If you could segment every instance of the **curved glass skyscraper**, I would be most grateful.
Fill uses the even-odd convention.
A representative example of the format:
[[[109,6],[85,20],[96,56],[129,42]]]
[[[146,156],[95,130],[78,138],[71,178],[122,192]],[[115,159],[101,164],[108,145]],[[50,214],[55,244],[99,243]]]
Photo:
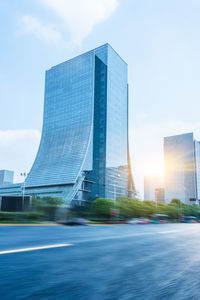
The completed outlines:
[[[46,72],[43,127],[40,145],[35,161],[25,183],[27,193],[36,193],[42,195],[50,195],[62,197],[69,203],[73,201],[89,201],[98,197],[115,198],[119,196],[130,196],[134,194],[134,188],[129,160],[128,139],[128,98],[127,65],[113,49],[110,45],[106,44],[100,47],[53,67]]]

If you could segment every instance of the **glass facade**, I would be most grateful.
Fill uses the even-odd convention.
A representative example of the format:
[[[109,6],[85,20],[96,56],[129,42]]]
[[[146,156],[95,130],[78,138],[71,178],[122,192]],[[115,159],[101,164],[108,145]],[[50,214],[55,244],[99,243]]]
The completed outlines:
[[[127,65],[113,49],[110,45],[106,44],[58,65],[46,71],[43,127],[41,140],[37,156],[25,183],[27,191],[36,190],[59,187],[59,192],[63,188],[63,196],[66,201],[84,200],[88,201],[100,197],[114,198],[118,196],[133,195],[134,189],[128,156],[128,98]]]
[[[178,198],[183,202],[187,204],[194,204],[197,199],[197,174],[199,178],[199,176],[196,172],[196,164],[198,161],[198,169],[199,165],[198,152],[195,156],[195,141],[192,133],[186,133],[188,134],[183,134],[164,138],[164,148],[165,170],[165,193],[166,201],[169,202],[174,198]]]
[[[127,149],[128,141],[128,96],[127,65],[113,49],[110,46],[108,49],[108,67],[109,71],[108,73],[107,104],[107,115],[106,154],[106,197],[114,199],[117,196],[124,195],[127,189],[128,175],[128,153]]]
[[[14,172],[9,170],[0,170],[0,185],[13,183]]]
[[[91,137],[92,131],[93,99],[93,72],[94,66],[93,53],[89,52],[52,68],[46,72],[45,93],[43,128],[41,142],[37,156],[26,182],[26,187],[39,186],[45,186],[75,183],[86,155],[89,141]],[[91,169],[92,159],[89,164]]]
[[[164,185],[162,176],[158,175],[153,175],[151,176],[145,176],[144,179],[144,200],[147,200],[156,201],[156,190],[161,191],[163,189],[163,185]]]
[[[200,204],[200,142],[198,141],[193,142],[195,143],[195,154],[196,170],[196,191],[198,203]]]

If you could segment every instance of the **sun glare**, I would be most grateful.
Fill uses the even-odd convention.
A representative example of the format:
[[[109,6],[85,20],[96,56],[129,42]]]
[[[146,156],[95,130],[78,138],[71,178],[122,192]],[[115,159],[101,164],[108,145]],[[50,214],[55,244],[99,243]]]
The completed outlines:
[[[163,176],[164,171],[163,169],[163,165],[153,160],[152,161],[148,161],[148,162],[144,167],[144,175],[147,176]]]

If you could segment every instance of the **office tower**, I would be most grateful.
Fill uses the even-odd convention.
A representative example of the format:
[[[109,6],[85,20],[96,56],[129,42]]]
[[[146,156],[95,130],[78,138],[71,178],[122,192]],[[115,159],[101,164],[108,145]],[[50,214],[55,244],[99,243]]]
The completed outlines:
[[[164,138],[164,153],[165,175],[165,198],[168,203],[174,198],[180,199],[183,202],[187,204],[198,204],[200,197],[200,146],[199,142],[195,141],[194,138],[193,133],[188,133],[179,135],[167,137]]]
[[[0,185],[11,184],[13,183],[14,172],[9,170],[0,170]]]
[[[144,179],[144,200],[156,201],[156,194],[155,196],[156,191],[154,190],[161,188],[163,188],[163,180],[162,176],[154,175],[150,176],[145,176]]]
[[[131,172],[128,145],[128,96],[127,65],[123,60],[113,49],[110,45],[106,44],[102,46],[53,67],[46,72],[43,126],[41,141],[35,161],[25,183],[26,193],[63,197],[67,203],[74,201],[89,201],[99,197],[105,197],[114,199],[118,196],[132,196],[135,191]]]
[[[155,202],[160,203],[164,203],[165,201],[165,192],[164,188],[155,188]]]
[[[195,140],[194,142],[195,144],[195,163],[196,175],[195,173],[196,177],[196,204],[200,205],[200,142]]]

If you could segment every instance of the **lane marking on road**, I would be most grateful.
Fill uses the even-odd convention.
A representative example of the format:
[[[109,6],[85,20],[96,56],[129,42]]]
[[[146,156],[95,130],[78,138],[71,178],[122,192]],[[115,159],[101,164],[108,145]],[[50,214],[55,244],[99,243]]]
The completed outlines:
[[[184,230],[168,230],[170,231],[165,231],[157,232],[160,234],[164,234],[175,233],[183,231]]]
[[[30,251],[41,250],[45,249],[56,248],[63,247],[72,246],[72,244],[55,244],[53,245],[49,245],[36,247],[28,248],[14,249],[12,250],[0,251],[0,255],[14,253],[25,252]]]

